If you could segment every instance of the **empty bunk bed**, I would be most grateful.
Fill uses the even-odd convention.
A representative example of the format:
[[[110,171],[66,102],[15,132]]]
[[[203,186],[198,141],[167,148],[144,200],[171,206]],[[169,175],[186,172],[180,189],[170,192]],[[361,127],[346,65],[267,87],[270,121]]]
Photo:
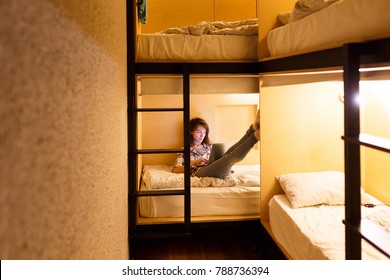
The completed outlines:
[[[261,83],[260,92],[261,122],[261,221],[263,225],[289,259],[390,259],[389,205],[388,188],[390,180],[388,176],[390,135],[386,125],[389,120],[388,109],[382,104],[388,104],[388,91],[379,90],[389,86],[390,44],[390,23],[385,11],[390,11],[390,1],[340,0],[326,3],[320,7],[313,7],[312,12],[299,19],[291,17],[304,1],[291,1],[290,12],[273,10],[273,16],[287,19],[286,24],[267,33],[268,53],[262,55],[259,63]],[[259,18],[263,17],[271,3],[266,0],[265,5],[260,7]],[[357,97],[366,97],[366,106],[358,105]]]
[[[144,34],[139,32],[137,1],[128,1],[128,44],[129,48],[128,63],[129,74],[128,79],[129,92],[128,96],[129,136],[129,162],[129,239],[163,233],[170,235],[188,233],[195,224],[199,225],[228,222],[255,221],[259,223],[260,213],[260,176],[258,151],[252,155],[252,161],[232,167],[234,173],[225,180],[210,178],[190,178],[189,154],[190,140],[188,132],[190,118],[196,116],[204,117],[215,126],[223,119],[217,115],[226,116],[229,110],[234,110],[252,121],[258,109],[258,92],[257,19],[252,18],[232,21],[201,21],[197,24],[168,28],[163,31]],[[171,171],[176,153],[184,153],[185,169],[184,174],[175,174]],[[226,137],[214,135],[213,142],[226,142]],[[213,95],[212,101],[205,102],[201,96]],[[222,94],[230,94],[229,103],[221,98]],[[242,101],[237,95],[248,96],[247,101]],[[160,134],[160,124],[166,128]],[[203,108],[212,108],[208,114]]]
[[[257,61],[257,56],[258,48],[257,46],[258,22],[257,18],[230,22],[220,21],[209,22],[205,21],[192,25],[180,27],[170,28],[157,33],[147,34],[139,34],[137,37],[137,55],[136,59],[143,62],[150,61],[220,61],[224,62],[229,61]]]

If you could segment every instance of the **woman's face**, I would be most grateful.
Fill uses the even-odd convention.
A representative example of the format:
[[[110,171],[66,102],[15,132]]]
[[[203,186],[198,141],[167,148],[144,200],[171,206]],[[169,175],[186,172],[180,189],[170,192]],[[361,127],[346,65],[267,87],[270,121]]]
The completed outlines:
[[[193,140],[195,144],[201,144],[206,135],[206,128],[205,128],[202,126],[199,125],[195,127],[195,128],[191,133]]]

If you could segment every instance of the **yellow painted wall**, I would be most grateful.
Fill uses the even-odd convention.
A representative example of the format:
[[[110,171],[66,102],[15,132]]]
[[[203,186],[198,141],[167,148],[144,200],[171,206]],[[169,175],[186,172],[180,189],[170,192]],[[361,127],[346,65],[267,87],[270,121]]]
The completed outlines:
[[[257,0],[215,0],[215,18],[214,20],[218,21],[222,20],[223,21],[234,21],[238,20],[256,18],[257,16]]]
[[[1,118],[0,133],[0,259],[128,259],[127,166],[127,126],[125,2],[117,0],[85,1],[14,0],[0,2],[0,114]]]
[[[263,221],[268,221],[268,202],[272,196],[282,192],[281,188],[276,181],[275,176],[288,173],[327,170],[334,170],[343,171],[344,165],[343,141],[340,139],[343,134],[343,103],[339,101],[339,94],[343,92],[343,85],[339,82],[326,82],[287,86],[265,87],[260,88],[261,152],[261,216]]]
[[[283,193],[274,176],[286,173],[327,170],[344,170],[344,144],[341,138],[343,134],[343,103],[339,101],[339,95],[343,93],[343,86],[341,82],[322,82],[318,83],[284,86],[262,87],[260,91],[261,117],[261,178],[262,220],[268,221],[268,201],[274,194]],[[388,94],[390,87],[390,81],[363,81],[360,86],[364,102],[361,108],[361,132],[385,138],[390,139],[390,131],[389,127],[390,119],[390,98]],[[362,165],[362,185],[366,192],[389,204],[390,190],[390,158],[389,154],[368,148],[362,147],[361,161]]]
[[[151,33],[161,31],[169,27],[177,27],[196,24],[202,21],[214,21],[218,20],[229,21],[240,20],[244,19],[255,18],[257,13],[256,0],[152,0],[148,2],[148,18],[147,23],[141,26],[141,33]]]
[[[364,98],[363,104],[361,107],[361,121],[362,123],[361,132],[366,133],[385,138],[390,139],[390,97],[389,93],[390,89],[390,81],[363,81],[360,85],[361,92]],[[390,154],[368,148],[362,148],[362,166],[363,170],[362,179],[362,184],[366,191],[386,203],[390,205]]]
[[[214,18],[214,0],[201,0],[197,1],[189,0],[153,0],[148,2],[148,18],[147,23],[141,26],[141,33],[150,33],[157,32],[169,27],[182,26],[193,24],[196,24],[204,20],[207,21],[212,21]]]
[[[291,11],[296,1],[297,0],[258,0],[257,9],[258,9],[259,27],[259,58],[262,59],[270,56],[267,44],[267,36],[269,31],[281,25],[277,18],[278,14],[282,12],[287,12]]]
[[[216,94],[212,95],[196,94],[191,95],[191,102],[190,117],[202,117],[207,121],[210,127],[210,139],[214,142],[234,142],[239,140],[244,134],[253,121],[257,111],[259,99],[258,94]],[[166,112],[162,113],[141,113],[142,123],[142,144],[143,148],[159,148],[176,149],[183,146],[183,118],[181,112]],[[161,100],[164,100],[164,107],[180,107],[182,98],[181,95],[175,95],[146,95],[142,97],[142,103],[145,108],[162,107]],[[164,164],[173,165],[176,155],[143,155],[143,164]],[[259,163],[259,148],[257,145],[241,164],[252,164]]]

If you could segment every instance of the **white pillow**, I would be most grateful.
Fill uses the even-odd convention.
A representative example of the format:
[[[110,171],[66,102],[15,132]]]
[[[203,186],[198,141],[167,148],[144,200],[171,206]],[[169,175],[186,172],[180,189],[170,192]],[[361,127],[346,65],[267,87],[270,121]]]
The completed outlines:
[[[323,204],[334,205],[344,205],[345,202],[344,197],[344,173],[336,171],[321,171],[319,172],[311,172],[287,174],[276,176],[276,178],[280,184],[283,190],[286,194],[293,208],[298,208],[307,206],[311,206]],[[369,199],[362,189],[361,198],[363,204],[369,202]]]

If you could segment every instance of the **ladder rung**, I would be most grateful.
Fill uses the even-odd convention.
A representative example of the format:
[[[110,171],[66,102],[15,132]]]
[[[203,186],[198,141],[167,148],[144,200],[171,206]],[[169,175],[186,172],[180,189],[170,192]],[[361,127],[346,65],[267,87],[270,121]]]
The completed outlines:
[[[163,112],[184,111],[184,109],[182,108],[136,108],[135,110],[138,112]]]
[[[175,190],[162,190],[144,191],[139,191],[134,194],[136,196],[162,196],[179,195],[183,195],[185,194],[185,190],[183,189],[179,189]]]
[[[358,138],[356,137],[352,137],[342,136],[342,139],[349,143],[355,144],[358,145],[362,145],[368,147],[385,152],[390,153],[390,140],[385,138],[375,136],[367,134],[363,134],[361,133]]]
[[[183,151],[183,149],[141,149],[134,152],[137,154],[153,154],[170,153],[182,153]]]

